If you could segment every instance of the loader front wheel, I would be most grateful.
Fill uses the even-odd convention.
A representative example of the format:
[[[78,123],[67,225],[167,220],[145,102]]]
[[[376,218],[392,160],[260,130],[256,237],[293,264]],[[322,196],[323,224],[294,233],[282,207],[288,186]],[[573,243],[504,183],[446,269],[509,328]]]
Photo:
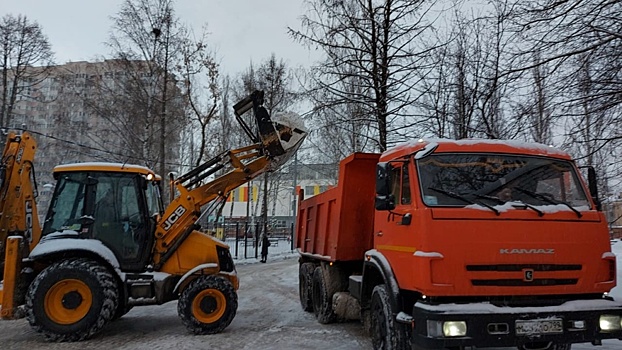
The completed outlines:
[[[299,271],[299,295],[302,308],[304,311],[311,312],[313,311],[313,302],[312,298],[313,290],[313,276],[315,265],[309,262],[304,263],[300,264]]]
[[[27,297],[27,317],[30,324],[36,331],[44,334],[47,340],[60,342],[65,341],[81,341],[91,337],[97,333],[112,319],[119,302],[119,296],[116,282],[112,274],[102,265],[94,261],[83,258],[75,258],[61,261],[54,263],[42,271],[34,280],[30,286]]]
[[[213,334],[218,333],[225,329],[232,321],[237,311],[238,304],[237,295],[233,286],[227,279],[214,275],[209,276],[201,276],[192,281],[185,290],[181,293],[178,304],[178,313],[183,323],[189,331],[195,334]]]

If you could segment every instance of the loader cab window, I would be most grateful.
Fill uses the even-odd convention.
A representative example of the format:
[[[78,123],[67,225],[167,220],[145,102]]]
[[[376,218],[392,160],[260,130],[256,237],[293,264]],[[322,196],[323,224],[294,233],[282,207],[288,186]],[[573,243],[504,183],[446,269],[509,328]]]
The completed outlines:
[[[97,180],[94,191],[93,221],[91,237],[101,241],[112,250],[120,261],[130,261],[139,259],[147,228],[145,214],[141,209],[144,200],[141,196],[139,183],[136,174],[110,173],[91,173]]]
[[[53,199],[48,210],[48,214],[43,227],[42,235],[46,235],[55,232],[60,232],[67,230],[79,231],[81,227],[80,219],[83,215],[83,211],[85,199],[86,177],[86,173],[69,173],[60,175]]]
[[[158,183],[154,181],[149,181],[146,192],[147,202],[149,212],[149,216],[152,216],[156,214],[163,214],[163,207],[162,200]]]
[[[392,193],[397,203],[404,205],[411,204],[411,193],[409,180],[408,167],[408,163],[396,166],[392,169],[391,174]]]

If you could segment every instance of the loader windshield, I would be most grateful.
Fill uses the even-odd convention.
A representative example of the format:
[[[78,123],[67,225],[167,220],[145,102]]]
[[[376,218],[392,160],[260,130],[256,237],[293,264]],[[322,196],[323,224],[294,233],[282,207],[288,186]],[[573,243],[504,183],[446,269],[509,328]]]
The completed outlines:
[[[464,206],[472,204],[480,204],[486,206],[502,205],[506,203],[520,202],[532,206],[560,205],[568,207],[574,211],[578,208],[588,209],[590,205],[573,165],[571,162],[552,158],[517,156],[502,154],[435,154],[417,161],[420,185],[424,203],[429,206]]]
[[[59,179],[53,201],[50,206],[46,221],[45,221],[42,234],[46,235],[55,231],[72,230],[76,231],[80,229],[80,219],[83,213],[85,195],[86,181],[87,177],[85,173],[68,173],[62,175]]]

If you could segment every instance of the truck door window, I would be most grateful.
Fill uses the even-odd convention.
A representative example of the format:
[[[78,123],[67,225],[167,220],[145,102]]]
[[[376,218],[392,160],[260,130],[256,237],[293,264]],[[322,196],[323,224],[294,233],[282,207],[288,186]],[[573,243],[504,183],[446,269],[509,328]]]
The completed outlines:
[[[410,204],[411,202],[411,194],[409,178],[408,169],[408,165],[406,164],[402,166],[402,171],[401,186],[402,190],[400,202],[402,204]]]
[[[411,204],[411,194],[409,182],[408,168],[407,164],[401,166],[397,166],[392,169],[391,173],[392,193],[396,199],[396,203],[405,204]]]

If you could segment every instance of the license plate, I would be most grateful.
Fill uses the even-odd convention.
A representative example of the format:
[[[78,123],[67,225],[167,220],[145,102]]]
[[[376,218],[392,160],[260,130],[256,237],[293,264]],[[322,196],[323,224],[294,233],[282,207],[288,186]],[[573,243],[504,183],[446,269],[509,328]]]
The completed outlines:
[[[561,319],[547,319],[545,320],[517,320],[515,326],[516,324],[516,335],[527,335],[550,334],[563,333],[563,325]]]

